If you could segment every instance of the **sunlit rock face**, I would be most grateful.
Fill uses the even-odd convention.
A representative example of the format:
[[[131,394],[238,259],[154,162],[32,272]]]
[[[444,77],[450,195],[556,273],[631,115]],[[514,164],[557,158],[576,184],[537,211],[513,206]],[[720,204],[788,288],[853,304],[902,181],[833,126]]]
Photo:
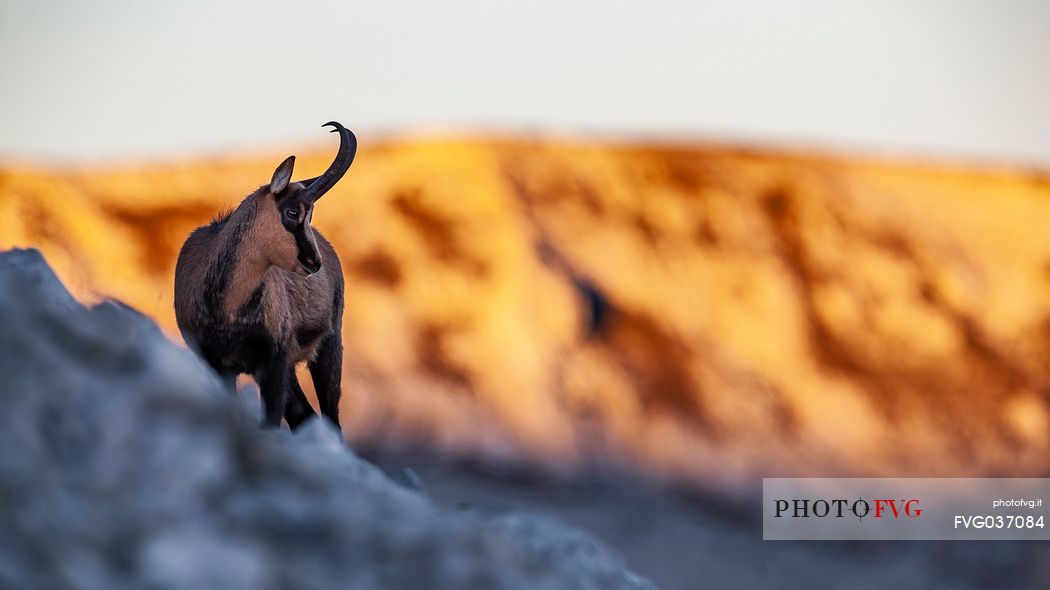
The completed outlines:
[[[65,290],[36,250],[0,252],[0,434],[0,588],[154,589],[213,588],[255,590],[295,588],[426,589],[452,588],[642,590],[654,588],[593,538],[549,519],[518,513],[489,517],[473,512],[448,512],[438,509],[423,495],[401,488],[368,463],[358,458],[326,422],[311,420],[295,433],[260,430],[258,412],[245,411],[195,355],[168,342],[149,319],[113,301],[84,309]]]
[[[377,144],[363,137],[361,151],[346,178],[318,203],[313,223],[339,250],[347,280],[343,420],[353,443],[418,443],[441,450],[530,458],[555,466],[597,459],[698,483],[731,486],[763,474],[882,475],[1045,474],[1050,433],[1047,360],[1050,352],[1050,177],[1021,171],[984,170],[683,146],[598,145],[565,141],[403,139]],[[172,309],[173,267],[180,243],[191,230],[268,180],[281,155],[85,170],[7,169],[0,178],[0,246],[38,246],[81,299],[115,295],[152,316],[177,340]],[[317,175],[331,157],[324,149],[299,154],[296,179]]]

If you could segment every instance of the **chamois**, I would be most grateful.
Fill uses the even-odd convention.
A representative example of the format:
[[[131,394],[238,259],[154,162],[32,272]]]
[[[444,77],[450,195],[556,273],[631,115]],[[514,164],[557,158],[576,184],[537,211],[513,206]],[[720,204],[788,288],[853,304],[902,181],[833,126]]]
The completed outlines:
[[[187,345],[215,369],[229,389],[234,390],[237,374],[250,374],[259,386],[263,409],[263,427],[279,427],[283,416],[293,429],[315,414],[301,388],[294,369],[299,363],[307,361],[322,414],[338,426],[342,356],[341,322],[343,310],[344,281],[339,260],[333,246],[310,225],[315,202],[338,182],[353,162],[358,144],[353,133],[335,121],[324,124],[340,134],[340,146],[333,162],[321,176],[298,182],[291,182],[295,156],[290,156],[277,167],[270,181],[242,200],[237,208],[194,230],[181,248],[175,271],[175,310],[177,323]]]

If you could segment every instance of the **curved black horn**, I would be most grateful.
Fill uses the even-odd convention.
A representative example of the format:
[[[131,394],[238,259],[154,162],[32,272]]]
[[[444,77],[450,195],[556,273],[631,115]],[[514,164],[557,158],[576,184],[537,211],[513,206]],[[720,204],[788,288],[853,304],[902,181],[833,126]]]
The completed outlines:
[[[338,132],[340,136],[340,147],[334,160],[327,170],[320,176],[302,182],[306,185],[304,199],[311,201],[315,201],[321,197],[339,181],[348,169],[353,161],[356,154],[357,144],[356,136],[338,122],[331,121],[321,126],[323,127],[332,126],[331,132]]]

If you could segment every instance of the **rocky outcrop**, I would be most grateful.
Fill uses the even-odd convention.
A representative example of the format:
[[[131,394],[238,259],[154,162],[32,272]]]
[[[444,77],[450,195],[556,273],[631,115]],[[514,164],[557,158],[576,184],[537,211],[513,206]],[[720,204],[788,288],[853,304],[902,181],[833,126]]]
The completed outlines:
[[[230,397],[195,356],[169,342],[149,319],[112,300],[85,309],[66,291],[36,250],[16,250],[0,254],[0,515],[0,588],[153,589],[414,588],[652,588],[590,537],[547,520],[519,514],[494,519],[437,510],[426,497],[392,483],[380,471],[355,455],[333,429],[316,419],[297,432],[259,430],[255,396]]]

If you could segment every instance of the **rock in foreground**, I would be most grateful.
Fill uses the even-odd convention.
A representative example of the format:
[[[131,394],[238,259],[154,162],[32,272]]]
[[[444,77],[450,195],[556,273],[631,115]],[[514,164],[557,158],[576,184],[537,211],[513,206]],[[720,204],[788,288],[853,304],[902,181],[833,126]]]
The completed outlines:
[[[113,302],[86,309],[69,295],[37,251],[16,249],[0,256],[0,451],[0,588],[154,589],[387,588],[652,588],[589,537],[547,520],[518,515],[489,521],[439,511],[424,497],[398,486],[343,445],[337,433],[316,419],[297,433],[259,431],[255,417],[223,392],[217,380],[192,354],[171,344],[148,318]]]

